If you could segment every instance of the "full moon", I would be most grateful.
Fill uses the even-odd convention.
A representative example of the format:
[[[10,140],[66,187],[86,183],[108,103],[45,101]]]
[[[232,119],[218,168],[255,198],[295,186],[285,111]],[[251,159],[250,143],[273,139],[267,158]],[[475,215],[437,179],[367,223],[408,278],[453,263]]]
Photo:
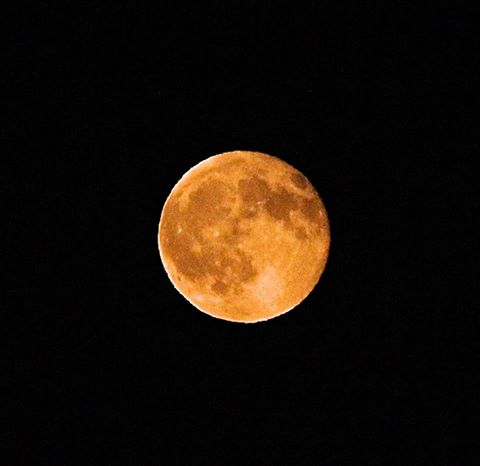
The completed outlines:
[[[214,317],[234,322],[252,323],[271,319],[287,312],[303,301],[315,287],[326,265],[330,243],[330,230],[326,209],[316,190],[303,174],[279,158],[258,152],[237,151],[224,153],[207,158],[186,172],[169,194],[161,213],[158,235],[158,246],[163,265],[172,284],[188,301],[201,311]]]

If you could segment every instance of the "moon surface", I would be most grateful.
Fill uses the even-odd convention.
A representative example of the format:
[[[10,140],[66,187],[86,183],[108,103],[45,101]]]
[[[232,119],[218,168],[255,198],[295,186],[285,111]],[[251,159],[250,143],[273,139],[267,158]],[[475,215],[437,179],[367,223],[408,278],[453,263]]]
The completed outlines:
[[[292,166],[276,157],[256,152],[237,151],[219,154],[202,161],[187,172],[173,188],[164,205],[159,224],[158,241],[161,260],[169,278],[177,290],[192,304],[201,311],[218,318],[235,322],[251,323],[270,319],[289,311],[305,299],[316,285],[326,265],[330,243],[330,230],[326,209],[317,192],[308,179]]]

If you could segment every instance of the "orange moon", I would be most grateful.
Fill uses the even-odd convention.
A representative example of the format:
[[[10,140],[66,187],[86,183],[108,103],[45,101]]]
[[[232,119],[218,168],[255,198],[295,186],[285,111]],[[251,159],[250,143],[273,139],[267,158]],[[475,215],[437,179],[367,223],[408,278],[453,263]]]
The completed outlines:
[[[173,188],[166,201],[161,214],[158,235],[158,242],[161,259],[168,276],[175,288],[192,304],[201,311],[214,317],[234,322],[250,323],[268,320],[287,312],[304,300],[316,285],[326,265],[330,243],[330,230],[326,209],[317,192],[308,179],[292,166],[276,157],[257,152],[235,151],[212,156],[190,169]]]

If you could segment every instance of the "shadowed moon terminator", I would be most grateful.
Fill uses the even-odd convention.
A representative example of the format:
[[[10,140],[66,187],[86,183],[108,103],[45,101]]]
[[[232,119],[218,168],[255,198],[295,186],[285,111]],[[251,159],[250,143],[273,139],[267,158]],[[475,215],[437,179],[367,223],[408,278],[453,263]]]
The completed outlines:
[[[325,208],[317,192],[305,176],[284,161],[270,155],[254,152],[236,151],[216,155],[201,162],[188,171],[174,187],[167,199],[161,214],[158,237],[161,260],[170,280],[179,292],[198,309],[214,317],[236,322],[258,322],[283,314],[297,305],[312,291],[325,267],[330,243],[329,223]]]

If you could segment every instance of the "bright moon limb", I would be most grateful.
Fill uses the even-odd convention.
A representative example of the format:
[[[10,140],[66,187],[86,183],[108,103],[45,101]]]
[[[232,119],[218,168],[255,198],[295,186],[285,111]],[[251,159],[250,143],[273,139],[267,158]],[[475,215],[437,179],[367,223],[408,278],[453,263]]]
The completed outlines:
[[[278,158],[258,152],[236,151],[212,156],[190,169],[173,188],[166,201],[161,214],[158,237],[161,260],[169,278],[176,289],[192,304],[201,311],[215,317],[230,321],[250,323],[267,320],[285,313],[295,307],[307,297],[318,281],[326,265],[330,243],[330,229],[325,207],[317,192],[305,176],[293,167]]]

